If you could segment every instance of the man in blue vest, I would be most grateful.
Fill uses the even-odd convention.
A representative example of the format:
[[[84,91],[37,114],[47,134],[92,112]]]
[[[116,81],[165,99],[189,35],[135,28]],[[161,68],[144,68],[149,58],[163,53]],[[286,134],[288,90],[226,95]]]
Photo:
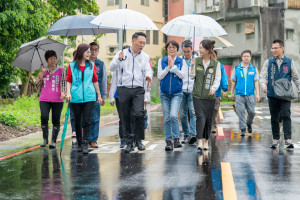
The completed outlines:
[[[291,105],[291,101],[281,100],[275,97],[273,88],[272,83],[272,70],[274,73],[274,81],[283,78],[288,79],[289,81],[293,80],[297,88],[299,94],[300,88],[300,83],[299,76],[292,59],[285,56],[284,53],[284,44],[282,40],[277,39],[273,41],[271,50],[274,56],[273,58],[270,58],[265,61],[261,71],[261,86],[264,93],[267,93],[268,100],[271,117],[271,123],[273,139],[272,145],[269,147],[273,148],[277,148],[279,145],[280,133],[279,120],[279,116],[283,117],[282,118],[283,124],[283,128],[285,144],[285,148],[292,149],[294,148],[291,138],[292,133],[291,130],[291,113],[290,109]]]
[[[91,52],[90,61],[95,63],[96,67],[96,71],[98,78],[98,82],[101,94],[101,97],[104,101],[102,101],[101,106],[105,105],[105,100],[107,95],[107,78],[106,67],[104,63],[104,62],[97,58],[99,51],[99,46],[96,42],[92,42],[91,44],[90,42],[90,50]],[[99,133],[100,113],[101,108],[99,103],[95,102],[92,114],[91,123],[90,133],[89,142],[91,148],[98,148],[97,142]],[[98,98],[96,95],[96,99]]]
[[[252,54],[250,50],[246,50],[241,53],[242,62],[234,68],[231,78],[232,82],[231,89],[231,99],[234,100],[234,94],[235,96],[235,105],[237,114],[239,118],[239,128],[241,131],[241,136],[245,136],[246,130],[247,125],[248,133],[252,133],[252,125],[255,114],[255,107],[256,101],[260,101],[259,91],[259,87],[258,83],[259,77],[258,72],[256,67],[251,64],[251,59]],[[248,114],[246,121],[245,114],[245,109]]]

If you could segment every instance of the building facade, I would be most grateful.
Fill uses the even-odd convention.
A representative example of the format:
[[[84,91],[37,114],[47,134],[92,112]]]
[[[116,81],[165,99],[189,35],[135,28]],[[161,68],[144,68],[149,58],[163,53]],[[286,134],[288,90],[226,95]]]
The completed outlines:
[[[223,37],[236,46],[218,51],[218,56],[227,69],[226,71],[230,70],[241,62],[241,58],[240,54],[243,50],[248,49],[252,51],[253,55],[252,63],[260,70],[264,62],[267,58],[272,57],[271,47],[273,39],[282,39],[285,43],[285,55],[292,58],[297,66],[298,71],[300,72],[300,62],[299,58],[300,48],[300,30],[299,26],[300,20],[300,0],[251,0],[247,1],[241,0],[195,0],[196,10],[197,14],[204,14],[213,18],[221,24],[229,35]]]
[[[125,8],[126,4],[128,9],[134,10],[142,13],[148,16],[156,25],[160,30],[164,24],[163,9],[163,0],[122,0],[122,8]],[[164,46],[163,33],[158,30],[156,31],[132,30],[125,30],[125,36],[124,45],[128,45],[131,46],[132,36],[135,32],[140,31],[147,33],[147,43],[144,49],[145,52],[149,55],[151,60],[154,60],[156,56],[161,56],[162,49]],[[99,58],[105,62],[106,66],[108,66],[113,57],[119,49],[118,41],[119,33],[110,33],[102,36],[98,41],[100,45]],[[119,9],[119,0],[96,0],[97,4],[98,4],[100,9],[100,13],[108,10],[115,9]],[[94,40],[90,36],[86,42]]]

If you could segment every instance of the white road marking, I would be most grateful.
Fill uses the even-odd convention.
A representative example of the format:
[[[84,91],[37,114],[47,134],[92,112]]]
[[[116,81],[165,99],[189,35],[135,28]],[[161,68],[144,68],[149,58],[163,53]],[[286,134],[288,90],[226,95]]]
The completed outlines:
[[[153,144],[151,145],[147,148],[145,149],[148,151],[154,150],[158,145],[159,144]]]

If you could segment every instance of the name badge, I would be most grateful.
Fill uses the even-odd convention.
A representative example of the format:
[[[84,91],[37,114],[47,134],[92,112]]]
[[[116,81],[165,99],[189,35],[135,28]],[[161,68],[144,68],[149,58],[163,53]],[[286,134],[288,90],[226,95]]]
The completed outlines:
[[[254,75],[254,72],[249,72],[248,75]]]

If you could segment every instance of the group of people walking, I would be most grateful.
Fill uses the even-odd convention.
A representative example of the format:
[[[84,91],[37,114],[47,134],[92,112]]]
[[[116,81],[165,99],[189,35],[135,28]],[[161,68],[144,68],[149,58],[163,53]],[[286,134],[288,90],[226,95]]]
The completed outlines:
[[[183,57],[177,56],[179,45],[175,40],[167,41],[165,48],[168,55],[159,60],[157,76],[160,81],[160,96],[163,114],[165,139],[166,143],[165,150],[170,151],[182,147],[182,143],[194,144],[198,142],[197,150],[201,152],[209,149],[209,139],[211,133],[216,133],[216,126],[221,96],[225,96],[228,88],[228,80],[224,66],[216,60],[217,56],[214,50],[214,41],[208,40],[202,40],[199,46],[200,57],[194,57],[191,41],[187,40],[182,43]],[[87,154],[89,146],[96,149],[99,132],[100,106],[104,105],[107,94],[106,89],[106,68],[103,62],[97,58],[99,51],[99,45],[95,42],[88,44],[83,43],[78,46],[73,60],[66,71],[57,65],[57,54],[51,50],[44,53],[48,65],[40,70],[37,80],[42,86],[40,98],[41,126],[43,133],[43,142],[40,146],[45,147],[48,143],[48,129],[49,113],[52,109],[52,122],[53,126],[51,143],[48,148],[55,148],[57,136],[60,129],[60,120],[64,99],[69,101],[72,114],[74,116],[77,145],[78,151]],[[119,127],[120,147],[126,147],[124,151],[129,154],[136,147],[140,150],[146,150],[142,141],[145,137],[145,104],[150,101],[148,94],[151,86],[153,73],[149,56],[143,50],[146,44],[146,34],[142,32],[135,32],[132,37],[132,45],[119,51],[110,62],[109,69],[113,72],[111,89],[109,94],[111,106],[116,104],[120,120]],[[282,118],[285,143],[286,148],[294,148],[291,139],[291,125],[290,110],[291,102],[277,99],[273,90],[272,79],[276,80],[282,78],[294,81],[299,91],[300,85],[299,77],[292,60],[283,55],[284,47],[282,40],[274,40],[272,47],[274,57],[266,60],[262,68],[260,82],[263,92],[267,93],[269,104],[273,137],[272,148],[278,147],[279,141],[279,114]],[[231,99],[235,101],[236,111],[239,118],[239,127],[242,137],[247,132],[252,133],[252,125],[255,114],[255,102],[260,100],[258,80],[259,76],[258,70],[251,62],[251,50],[244,50],[241,55],[242,62],[232,69]],[[178,117],[179,111],[182,128],[184,134],[183,141],[180,140],[179,122]],[[275,74],[271,74],[271,68],[274,68]],[[245,119],[245,109],[249,115]]]

